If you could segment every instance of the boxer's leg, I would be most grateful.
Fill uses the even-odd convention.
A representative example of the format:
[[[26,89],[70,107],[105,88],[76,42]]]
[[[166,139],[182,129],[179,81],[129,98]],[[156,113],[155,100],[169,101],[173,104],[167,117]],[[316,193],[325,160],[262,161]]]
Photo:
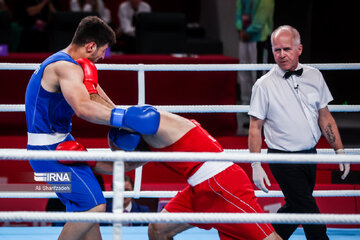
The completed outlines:
[[[80,239],[85,240],[97,240],[101,239],[100,228],[98,223],[85,223],[71,222],[67,222],[64,226],[61,233],[59,237],[59,240],[76,240]],[[105,212],[106,206],[106,204],[100,204],[89,210],[88,212]]]
[[[148,228],[148,232],[149,240],[171,240],[177,234],[193,227],[192,225],[184,223],[178,223],[180,224],[174,223],[151,223]],[[168,211],[164,209],[160,212],[163,213],[168,213]]]

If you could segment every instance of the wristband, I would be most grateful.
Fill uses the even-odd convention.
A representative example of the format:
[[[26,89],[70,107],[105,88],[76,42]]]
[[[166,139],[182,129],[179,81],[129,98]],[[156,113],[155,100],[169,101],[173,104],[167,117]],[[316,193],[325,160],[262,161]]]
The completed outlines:
[[[121,108],[113,108],[111,114],[110,123],[113,127],[114,126],[121,128],[123,127],[124,115],[126,110]]]

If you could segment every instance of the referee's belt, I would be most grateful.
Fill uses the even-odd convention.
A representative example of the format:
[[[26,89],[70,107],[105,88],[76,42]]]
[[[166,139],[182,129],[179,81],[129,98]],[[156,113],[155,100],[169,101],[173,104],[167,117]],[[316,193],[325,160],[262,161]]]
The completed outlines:
[[[287,151],[279,150],[270,148],[269,147],[267,152],[270,153],[287,153],[292,154],[292,153],[296,154],[300,154],[305,153],[303,154],[310,153],[317,153],[316,148],[314,147],[306,150],[296,151]]]

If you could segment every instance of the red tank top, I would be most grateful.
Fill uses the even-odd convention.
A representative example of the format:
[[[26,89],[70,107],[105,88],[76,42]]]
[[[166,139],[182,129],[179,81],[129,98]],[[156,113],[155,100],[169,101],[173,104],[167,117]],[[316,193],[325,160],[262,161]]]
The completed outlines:
[[[222,146],[218,143],[216,139],[211,136],[206,130],[202,128],[200,124],[194,120],[191,120],[196,126],[189,131],[181,138],[176,142],[166,147],[162,148],[154,148],[150,147],[151,151],[168,152],[222,152],[223,150]],[[195,173],[200,167],[204,162],[156,162],[156,164],[162,164],[171,170],[183,176],[187,179]]]

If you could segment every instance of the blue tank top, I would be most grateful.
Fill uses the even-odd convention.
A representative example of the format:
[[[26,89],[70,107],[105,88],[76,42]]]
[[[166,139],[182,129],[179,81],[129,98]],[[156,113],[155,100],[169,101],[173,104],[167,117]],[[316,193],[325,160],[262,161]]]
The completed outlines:
[[[43,133],[47,134],[64,133],[70,133],[72,124],[71,121],[74,112],[65,99],[62,93],[60,92],[55,93],[46,91],[41,85],[41,80],[45,69],[48,65],[57,61],[68,61],[77,64],[68,54],[60,51],[47,58],[34,72],[27,86],[25,97],[25,110],[28,133]]]

